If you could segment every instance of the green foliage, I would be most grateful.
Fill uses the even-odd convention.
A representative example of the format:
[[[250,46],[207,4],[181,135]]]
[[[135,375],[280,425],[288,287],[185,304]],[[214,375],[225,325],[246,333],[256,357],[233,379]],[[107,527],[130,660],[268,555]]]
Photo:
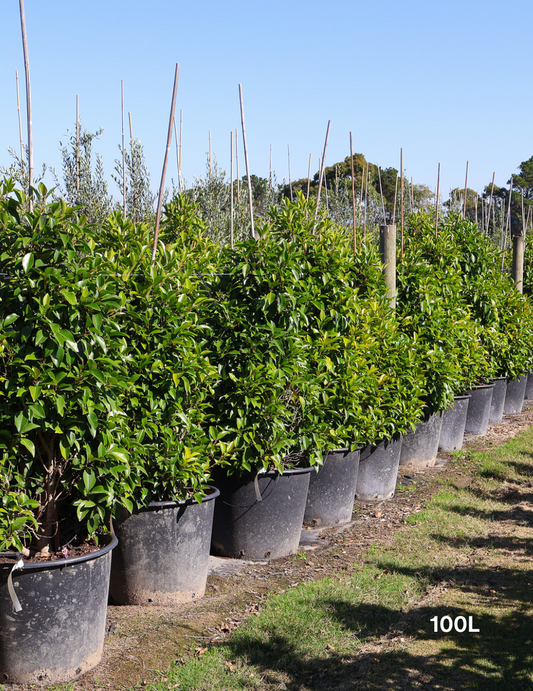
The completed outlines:
[[[212,340],[209,347],[219,367],[220,379],[215,387],[212,405],[213,426],[223,431],[232,453],[223,462],[232,464],[229,472],[319,462],[324,449],[389,437],[410,428],[421,414],[419,396],[423,395],[416,363],[412,359],[408,338],[399,333],[386,301],[379,262],[371,250],[350,261],[349,243],[322,212],[315,220],[315,204],[306,202],[301,192],[293,203],[286,200],[281,207],[270,211],[268,221],[260,227],[261,240],[239,243],[234,250],[224,250],[218,277],[209,288],[212,297],[207,318]]]
[[[78,504],[78,518],[84,520],[89,532],[106,523],[116,504],[121,502],[129,471],[127,455],[122,447],[124,420],[117,402],[129,386],[124,357],[125,342],[117,323],[117,316],[124,305],[124,295],[119,294],[102,258],[94,252],[95,244],[77,220],[72,209],[63,202],[43,204],[48,191],[40,186],[40,210],[30,213],[23,211],[22,195],[14,196],[9,181],[3,184],[0,194],[0,272],[4,278],[0,287],[0,448],[3,476],[8,478],[12,492],[26,494],[40,503],[36,513],[39,537],[46,541],[56,534],[62,521],[77,522],[72,514]],[[71,501],[60,505],[67,496]]]
[[[74,133],[66,146],[61,143],[61,150],[63,166],[63,187],[61,194],[69,205],[78,208],[80,212],[86,216],[90,223],[103,223],[111,211],[112,201],[109,195],[104,173],[103,164],[100,154],[96,154],[96,162],[93,164],[92,151],[93,141],[103,134],[103,128],[94,133],[83,130],[80,125],[78,139]]]
[[[143,147],[139,139],[130,139],[130,150],[124,152],[124,166],[122,155],[120,159],[115,159],[115,173],[112,177],[124,197],[124,177],[125,179],[125,197],[120,208],[124,209],[124,201],[125,205],[126,216],[136,222],[147,222],[155,220],[154,204],[157,196],[150,190],[150,175],[146,165]],[[119,147],[122,153],[122,147]]]

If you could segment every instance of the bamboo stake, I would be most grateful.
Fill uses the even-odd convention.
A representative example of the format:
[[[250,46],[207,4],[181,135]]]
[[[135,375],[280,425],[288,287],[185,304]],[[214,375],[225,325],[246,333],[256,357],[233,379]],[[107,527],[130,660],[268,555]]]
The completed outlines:
[[[522,216],[522,223],[523,225],[522,232],[524,239],[526,235],[526,226],[525,215],[524,202],[524,198],[523,187],[521,190],[521,196]]]
[[[172,135],[172,121],[173,123],[177,92],[179,72],[179,63],[176,64],[174,83],[168,129],[166,150],[164,160],[160,186],[156,216],[156,220],[154,234],[154,239],[152,253],[152,262],[155,261],[159,231],[161,213],[167,164],[168,164],[168,158],[171,145]]]
[[[239,83],[239,91],[241,115],[241,119],[243,139],[243,143],[245,158],[245,162],[248,186],[249,205],[251,226],[251,237],[257,240],[258,236],[255,231],[253,211],[253,203],[251,179],[250,175],[248,155],[246,138],[245,123],[244,110],[242,92],[242,85]]]
[[[466,166],[465,183],[464,198],[463,209],[462,218],[465,219],[466,217],[467,194],[468,176],[468,171],[469,163],[467,160]]]
[[[369,165],[367,165],[367,169],[365,181],[365,199],[364,220],[363,237],[366,242],[367,228],[367,219],[368,197],[369,172]]]
[[[353,148],[352,132],[350,132],[350,145],[351,167],[351,176],[352,198],[352,204],[353,226],[353,241],[354,255],[356,252],[356,224],[355,201],[355,188],[354,171]]]
[[[438,232],[439,210],[440,186],[440,178],[441,166],[440,161],[438,165],[437,188],[436,193],[435,216],[435,236],[437,239]]]
[[[401,258],[403,261],[404,253],[404,186],[403,163],[403,149],[402,147],[400,152],[401,184]]]
[[[306,198],[308,202],[309,201],[310,191],[310,180],[311,166],[312,154],[310,154],[309,157],[308,175],[307,182],[307,194]]]
[[[269,182],[271,188],[272,186],[272,144],[270,144],[270,149],[269,168]]]
[[[180,109],[180,121],[179,144],[179,157],[178,180],[178,192],[181,193],[182,175],[182,132],[183,126],[183,111],[184,110]]]
[[[235,128],[235,145],[236,161],[237,183],[237,203],[239,207],[240,201],[240,179],[239,168],[238,145],[238,132]]]
[[[211,137],[211,132],[209,129],[209,150],[208,155],[209,175],[209,182],[211,181],[212,175],[212,158]]]
[[[510,182],[509,199],[507,215],[506,223],[505,228],[504,245],[502,259],[502,272],[504,268],[505,253],[507,248],[507,239],[510,232],[510,226],[511,212],[510,214],[512,195],[513,181],[513,177],[511,176]],[[502,222],[502,231],[503,229],[503,220]]]
[[[478,196],[476,192],[475,205],[475,210],[474,208],[475,214],[475,221],[477,227],[478,225]]]
[[[393,217],[392,224],[395,225],[395,220],[397,203],[397,199],[398,181],[398,174],[395,181],[394,207],[393,208]]]
[[[289,182],[290,194],[291,202],[294,201],[293,196],[293,192],[291,178],[291,170],[290,149],[290,145],[288,145],[288,168]]]
[[[324,184],[324,188],[326,201],[326,210],[329,210],[329,202],[328,193],[327,178],[325,175],[323,180]]]
[[[365,166],[363,166],[362,174],[361,179],[360,198],[359,199],[359,210],[361,216],[362,211],[363,197],[364,185],[364,181],[366,174],[365,170]]]
[[[414,207],[414,198],[413,183],[413,179],[411,176],[410,181],[409,193],[410,197],[410,213],[413,213]]]
[[[383,216],[383,224],[386,225],[386,218],[384,200],[381,178],[380,170],[380,166],[378,164],[378,174],[380,190],[381,199]]]
[[[233,178],[233,130],[230,133],[230,246],[232,250],[234,247],[234,201]]]
[[[23,0],[19,0],[21,26],[24,60],[25,68],[26,90],[27,118],[28,154],[28,203],[29,211],[33,212],[32,185],[33,187],[33,142],[32,119],[31,94],[30,69],[28,48],[25,19],[24,4]]]
[[[126,177],[125,154],[125,134],[124,111],[124,89],[123,80],[121,80],[121,105],[122,127],[122,154],[123,176],[123,213],[125,219],[126,217]]]
[[[80,131],[79,108],[79,95],[76,95],[76,190],[79,191],[79,145]]]
[[[135,159],[133,153],[133,134],[132,123],[131,112],[128,112],[129,129],[130,137],[130,150],[131,158],[132,178],[135,183],[136,180]],[[137,208],[137,199],[136,195],[137,193],[135,184],[132,185],[133,197],[133,201],[134,217],[135,219],[135,212]]]
[[[487,235],[489,231],[490,218],[490,214],[492,206],[495,181],[495,172],[493,172],[491,191],[489,205],[489,210],[487,224]],[[493,227],[495,227],[495,213],[494,211],[493,216],[494,216]]]
[[[18,69],[16,72],[16,83],[17,103],[18,119],[19,129],[20,151],[20,155],[21,165],[24,166],[24,148],[23,141],[22,124],[20,104],[19,85]]]
[[[180,171],[179,148],[179,137],[176,124],[176,120],[174,117],[173,122],[173,127],[175,143],[176,151],[176,160],[178,175],[178,195],[180,192],[179,171]]]
[[[320,167],[320,171],[319,184],[317,195],[317,203],[315,213],[315,220],[317,217],[319,208],[321,192],[323,181],[325,165],[325,161],[331,121],[330,119],[328,122],[325,140],[322,159]]]

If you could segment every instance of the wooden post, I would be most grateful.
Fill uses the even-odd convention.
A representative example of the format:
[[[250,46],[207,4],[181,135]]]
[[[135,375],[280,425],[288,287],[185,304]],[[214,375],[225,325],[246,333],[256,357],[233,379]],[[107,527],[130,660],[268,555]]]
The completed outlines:
[[[79,148],[80,130],[79,107],[79,95],[76,95],[76,190],[79,191]]]
[[[178,179],[178,192],[181,192],[182,178],[182,143],[183,115],[183,111],[184,110],[180,109],[180,120],[179,143],[179,156]]]
[[[310,180],[311,166],[312,154],[310,154],[309,159],[308,172],[307,187],[307,191],[306,200],[309,201],[310,191]]]
[[[294,201],[291,177],[291,170],[290,149],[290,145],[288,145],[288,168],[289,182],[290,194],[291,202],[293,202]]]
[[[523,280],[524,258],[524,251],[525,245],[524,236],[521,234],[517,234],[513,236],[513,246],[512,269],[512,276],[517,289],[521,293],[523,293]]]
[[[384,275],[387,288],[387,296],[391,309],[395,309],[396,305],[396,225],[380,225],[380,253],[383,266],[382,271]]]
[[[403,148],[401,148],[400,153],[400,166],[401,182],[400,188],[401,204],[401,258],[403,261],[404,251],[404,186],[403,163]]]
[[[179,62],[176,65],[173,92],[171,106],[167,138],[167,142],[159,191],[158,201],[154,234],[154,238],[152,252],[152,262],[154,262],[156,255],[162,205],[166,172],[172,137],[172,130],[177,92],[179,72]]]
[[[462,218],[465,219],[466,217],[467,195],[468,185],[468,171],[469,163],[467,160],[466,166],[465,181],[464,200]]]

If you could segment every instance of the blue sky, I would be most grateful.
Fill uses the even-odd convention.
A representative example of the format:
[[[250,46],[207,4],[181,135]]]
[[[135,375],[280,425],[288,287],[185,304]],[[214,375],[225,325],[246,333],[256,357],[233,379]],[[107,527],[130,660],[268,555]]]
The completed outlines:
[[[464,186],[465,168],[469,160],[469,186],[480,192],[496,172],[496,184],[504,185],[521,163],[533,155],[528,113],[532,110],[530,39],[533,5],[530,0],[517,0],[508,6],[490,0],[402,1],[383,0],[378,3],[345,0],[253,3],[237,0],[195,2],[98,0],[89,2],[25,0],[25,8],[31,67],[35,163],[61,167],[59,144],[75,128],[75,95],[79,94],[81,123],[88,131],[105,130],[94,148],[102,154],[107,175],[111,173],[121,139],[120,86],[123,79],[126,116],[131,111],[134,135],[143,143],[154,189],[158,186],[164,153],[175,65],[181,63],[176,112],[183,110],[183,173],[189,182],[205,173],[209,136],[219,165],[229,171],[229,133],[237,127],[242,144],[238,88],[242,84],[251,172],[268,177],[271,147],[277,181],[288,177],[287,146],[291,147],[291,178],[306,177],[310,153],[316,172],[328,121],[332,120],[326,163],[331,164],[349,155],[349,132],[353,132],[354,150],[383,167],[398,167],[402,147],[405,173],[416,182],[436,187],[437,167],[441,163],[441,191],[446,195],[451,187]],[[0,164],[9,164],[8,146],[19,148],[15,71],[19,71],[21,99],[24,108],[24,70],[18,0],[0,0]],[[176,155],[172,156],[167,180],[176,176]],[[240,150],[240,173],[244,175],[244,156]],[[109,190],[118,197],[118,190],[112,182]]]

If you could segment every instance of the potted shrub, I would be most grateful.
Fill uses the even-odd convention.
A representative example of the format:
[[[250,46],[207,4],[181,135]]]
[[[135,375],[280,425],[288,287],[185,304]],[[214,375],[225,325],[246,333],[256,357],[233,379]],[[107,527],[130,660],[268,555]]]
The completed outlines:
[[[129,449],[132,490],[129,504],[113,522],[120,543],[113,555],[110,595],[113,604],[174,604],[198,598],[205,593],[214,504],[218,491],[209,485],[211,464],[220,447],[212,443],[206,411],[208,397],[219,378],[218,370],[210,362],[205,344],[206,333],[197,313],[203,300],[197,271],[201,260],[202,270],[207,271],[209,254],[217,255],[215,249],[190,228],[182,228],[182,216],[190,210],[183,197],[179,205],[169,204],[155,262],[151,258],[151,228],[141,228],[117,215],[108,220],[102,241],[107,248],[111,272],[121,276],[124,301],[118,322],[124,341],[124,355],[132,388],[130,395],[120,404],[131,433]]]
[[[107,531],[112,513],[127,501],[130,490],[129,461],[123,443],[127,430],[118,402],[130,388],[126,367],[121,358],[123,337],[115,327],[114,316],[121,309],[121,299],[104,267],[105,260],[93,252],[94,245],[72,210],[62,202],[48,202],[45,188],[34,192],[35,211],[25,211],[24,197],[8,179],[0,186],[0,348],[1,363],[0,406],[0,478],[3,489],[0,542],[3,549],[19,551],[14,560],[4,553],[2,564],[0,647],[0,679],[16,682],[51,682],[73,677],[95,665],[102,654],[111,552],[117,541]],[[82,549],[92,535],[95,551],[85,554]],[[24,568],[12,571],[14,563]],[[80,544],[80,555],[73,549]]]
[[[300,195],[294,203],[287,202],[270,212],[259,241],[247,241],[224,253],[220,274],[209,288],[212,298],[209,307],[210,347],[221,374],[212,399],[212,416],[232,451],[219,466],[217,482],[222,491],[230,476],[240,478],[236,491],[218,504],[214,532],[214,546],[219,552],[236,556],[271,557],[297,548],[301,523],[301,508],[294,515],[291,541],[278,549],[262,544],[262,535],[284,534],[285,528],[271,528],[282,514],[278,506],[267,516],[263,491],[279,491],[288,478],[321,463],[324,450],[350,445],[354,450],[359,442],[395,433],[410,426],[418,415],[420,390],[415,370],[409,373],[401,366],[409,356],[387,307],[378,260],[367,255],[349,263],[346,240],[323,214],[315,219],[314,208]],[[267,527],[257,528],[257,518],[253,518],[258,548],[238,546],[228,534],[252,515],[250,507],[265,514]],[[383,355],[383,338],[402,359],[393,365],[393,352]],[[394,397],[393,411],[383,413]],[[305,497],[304,477],[299,495]],[[388,369],[380,367],[387,360]]]

